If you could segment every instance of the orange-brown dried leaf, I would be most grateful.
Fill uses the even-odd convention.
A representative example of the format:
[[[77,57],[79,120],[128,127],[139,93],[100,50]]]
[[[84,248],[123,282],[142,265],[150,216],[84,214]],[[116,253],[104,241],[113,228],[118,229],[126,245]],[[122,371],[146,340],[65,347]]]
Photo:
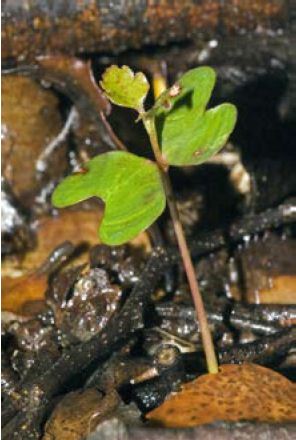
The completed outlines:
[[[35,273],[56,247],[65,241],[69,241],[77,246],[81,246],[81,251],[72,259],[70,264],[80,264],[87,263],[89,259],[88,248],[99,243],[97,232],[97,226],[102,216],[102,211],[97,205],[95,208],[87,210],[80,209],[76,210],[70,209],[65,209],[54,216],[43,216],[39,218],[36,233],[37,247],[25,254],[20,262],[16,257],[7,258],[2,265],[2,310],[20,314],[25,313],[25,310],[32,310],[32,302],[43,300],[47,284],[47,274],[42,276]],[[151,251],[151,244],[149,236],[147,232],[143,232],[133,240],[131,242],[136,248],[140,248],[147,252]]]
[[[159,407],[149,413],[146,418],[167,427],[184,428],[209,423],[220,420],[229,421],[251,420],[265,422],[290,422],[296,420],[296,385],[280,374],[264,367],[253,364],[246,364],[242,365],[222,365],[218,374],[206,374],[191,382],[184,385],[179,393],[172,395]]]
[[[296,242],[292,239],[283,240],[283,239],[274,234],[270,234],[267,240],[252,241],[244,250],[237,250],[236,258],[239,259],[244,279],[244,288],[242,292],[239,286],[235,285],[231,288],[233,295],[236,299],[242,299],[249,303],[276,304],[292,304],[296,303]]]
[[[86,210],[80,209],[64,209],[55,216],[41,216],[38,220],[36,235],[37,247],[31,251],[27,252],[20,263],[18,259],[12,258],[8,258],[3,262],[2,269],[2,276],[14,276],[15,271],[22,274],[37,270],[55,248],[65,241],[69,241],[77,246],[85,245],[85,252],[79,253],[79,259],[75,259],[74,263],[83,263],[88,261],[88,254],[86,251],[89,247],[99,243],[97,232],[98,224],[101,220],[102,216],[102,209],[96,205],[93,209]],[[130,243],[136,247],[141,247],[148,253],[151,249],[151,245],[149,236],[147,232],[143,232]]]
[[[62,212],[59,212],[57,216],[43,216],[38,219],[37,234],[37,248],[27,253],[23,260],[23,265],[31,270],[39,267],[40,263],[44,261],[55,248],[65,241],[69,241],[75,245],[80,245],[84,244],[88,247],[98,243],[97,232],[97,225],[101,218],[102,212],[100,208],[96,207],[95,209],[85,210],[75,210],[67,209]],[[86,255],[85,260],[88,260]]]
[[[97,225],[100,220],[102,213],[100,208],[97,207],[89,210],[77,209],[79,210],[66,209],[54,216],[41,216],[36,223],[36,239],[37,245],[34,249],[29,251],[22,257],[21,261],[14,256],[6,258],[2,266],[2,276],[15,278],[21,275],[26,275],[37,270],[57,246],[68,240],[76,246],[85,245],[84,260],[81,260],[82,263],[88,261],[88,257],[86,251],[87,248],[98,243],[97,230]]]
[[[41,275],[29,274],[15,278],[5,277],[2,278],[2,289],[1,310],[22,314],[25,305],[31,302],[40,301],[44,300],[45,292],[47,288],[47,275]]]
[[[97,244],[97,224],[101,216],[101,212],[99,208],[91,210],[66,210],[55,217],[47,216],[39,217],[36,236],[37,240],[37,247],[24,255],[21,261],[14,257],[8,258],[3,262],[2,269],[2,310],[13,312],[19,314],[31,314],[27,312],[32,309],[32,302],[43,300],[47,285],[48,274],[41,275],[36,272],[45,261],[55,248],[65,241],[69,241],[78,246],[84,244],[86,245],[75,260],[75,263],[83,263],[88,261],[87,247],[93,245]]]

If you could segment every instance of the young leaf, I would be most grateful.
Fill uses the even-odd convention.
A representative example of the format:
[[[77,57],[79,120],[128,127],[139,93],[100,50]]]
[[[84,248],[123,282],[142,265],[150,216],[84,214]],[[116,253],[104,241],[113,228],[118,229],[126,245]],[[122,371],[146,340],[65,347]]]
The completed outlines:
[[[156,123],[161,150],[166,160],[169,164],[178,166],[195,165],[203,163],[219,151],[225,144],[235,125],[237,114],[235,106],[231,104],[226,103],[207,111],[205,109],[211,95],[215,82],[215,71],[209,67],[201,67],[188,71],[178,82],[179,93],[171,97],[168,110],[163,105],[157,110]]]
[[[142,72],[135,73],[127,66],[120,67],[113,65],[111,67],[107,68],[102,77],[100,84],[109,99],[115,104],[120,106],[132,108],[138,111],[142,109],[144,101],[149,90],[149,84],[145,76]]]
[[[158,107],[158,103],[163,101],[164,98],[169,99],[168,105],[162,107],[162,110],[166,113],[166,117],[169,120],[174,120],[189,116],[194,117],[192,112],[193,108],[196,117],[202,115],[211,96],[216,80],[216,73],[212,68],[205,66],[189,70],[171,87],[161,95],[155,103],[154,107]]]
[[[53,194],[52,201],[55,206],[60,208],[74,204],[94,196],[101,198],[105,203],[104,217],[99,229],[99,236],[102,242],[111,245],[119,245],[133,238],[152,224],[158,218],[165,208],[165,196],[158,168],[153,162],[126,152],[115,151],[96,156],[85,165],[85,171],[69,176],[58,185]]]

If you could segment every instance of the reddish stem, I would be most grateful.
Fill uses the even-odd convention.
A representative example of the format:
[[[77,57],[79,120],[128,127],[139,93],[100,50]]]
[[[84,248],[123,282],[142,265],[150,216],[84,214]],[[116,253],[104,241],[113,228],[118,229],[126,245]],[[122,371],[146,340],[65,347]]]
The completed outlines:
[[[202,341],[207,363],[207,366],[209,373],[218,373],[218,365],[215,353],[214,346],[209,326],[207,317],[195,272],[188,246],[180,219],[179,214],[173,193],[169,176],[166,172],[162,172],[163,183],[169,208],[180,252],[190,288],[193,300],[200,329]]]
[[[155,158],[159,167],[168,204],[178,245],[191,292],[199,324],[203,346],[205,354],[209,373],[218,373],[218,364],[214,348],[214,346],[202,298],[199,288],[187,242],[185,236],[182,224],[180,220],[178,209],[175,200],[168,172],[168,165],[165,161],[160,150],[157,137],[154,120],[151,118],[147,118],[143,117],[144,124],[150,138],[151,143]]]

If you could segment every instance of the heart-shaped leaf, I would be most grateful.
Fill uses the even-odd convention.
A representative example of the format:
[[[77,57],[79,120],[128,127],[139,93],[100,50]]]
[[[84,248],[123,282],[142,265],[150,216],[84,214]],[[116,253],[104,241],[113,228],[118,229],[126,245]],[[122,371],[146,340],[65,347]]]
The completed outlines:
[[[179,93],[170,97],[169,105],[166,106],[156,103],[156,123],[159,140],[163,156],[169,164],[179,166],[196,165],[204,162],[214,155],[224,146],[236,123],[237,113],[235,106],[231,104],[225,103],[210,110],[205,111],[206,106],[210,98],[215,82],[215,71],[209,67],[200,67],[189,71],[179,80],[178,85]],[[164,97],[159,97],[162,102]]]
[[[103,154],[95,157],[86,164],[83,172],[69,176],[58,185],[53,194],[52,201],[56,207],[65,207],[79,202],[94,196],[98,197],[104,201],[105,205],[104,217],[99,229],[99,236],[102,242],[111,245],[119,245],[133,238],[152,224],[165,209],[165,196],[159,171],[155,163],[145,159],[126,152],[117,151]]]
[[[127,66],[120,67],[113,65],[111,67],[107,68],[102,77],[100,84],[108,97],[113,103],[120,106],[132,108],[138,111],[142,109],[144,101],[149,90],[149,84],[145,75],[141,72],[135,73]]]
[[[205,66],[189,70],[171,87],[158,98],[154,105],[155,109],[161,107],[158,115],[161,116],[162,112],[166,114],[166,120],[169,121],[180,119],[184,117],[193,117],[192,109],[194,109],[195,115],[197,117],[202,115],[211,96],[216,80],[216,73],[212,68]]]

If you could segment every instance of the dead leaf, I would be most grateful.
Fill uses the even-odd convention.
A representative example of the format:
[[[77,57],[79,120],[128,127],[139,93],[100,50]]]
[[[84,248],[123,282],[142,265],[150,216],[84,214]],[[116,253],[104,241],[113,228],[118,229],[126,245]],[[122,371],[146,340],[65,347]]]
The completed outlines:
[[[35,273],[56,247],[65,241],[69,241],[75,245],[87,244],[69,264],[80,264],[87,263],[89,259],[88,248],[99,243],[97,232],[99,222],[102,216],[102,209],[97,205],[91,209],[72,209],[72,208],[60,210],[57,216],[43,216],[38,219],[37,230],[37,247],[25,255],[21,262],[15,257],[10,257],[5,260],[2,265],[2,310],[17,313],[23,313],[25,309],[31,309],[26,307],[29,302],[43,300],[47,285],[47,275],[38,275]],[[143,248],[148,253],[151,249],[151,245],[150,238],[147,232],[143,232],[130,242],[133,246]]]
[[[262,240],[251,240],[247,247],[236,250],[236,259],[241,268],[243,276],[243,290],[238,285],[234,286],[234,297],[244,300],[249,303],[262,304],[294,304],[296,301],[296,244],[295,240],[288,238],[284,240],[275,234],[269,234],[267,238]],[[236,295],[240,290],[240,296]]]
[[[101,210],[99,208],[91,210],[63,210],[56,217],[46,216],[39,217],[37,228],[37,247],[25,255],[20,263],[16,257],[8,258],[3,262],[2,269],[2,310],[18,313],[23,313],[25,309],[29,310],[28,303],[43,300],[47,285],[48,274],[41,275],[36,272],[56,247],[65,241],[69,241],[76,245],[86,243],[90,246],[98,243],[97,232],[97,225],[101,215]],[[88,261],[88,255],[86,250],[78,256],[83,263]],[[75,264],[80,263],[80,260],[76,259]]]
[[[2,288],[1,309],[10,312],[23,314],[25,304],[32,302],[44,300],[45,292],[47,288],[47,275],[29,274],[15,278],[5,277],[2,278]]]
[[[243,365],[222,365],[218,374],[206,374],[189,383],[185,384],[180,392],[172,395],[159,407],[148,413],[147,418],[166,427],[175,428],[185,428],[210,423],[221,420],[230,421],[250,420],[263,422],[291,422],[296,420],[296,385],[280,374],[264,367],[253,364],[245,364]]]
[[[97,207],[95,209],[89,210],[79,210],[67,209],[59,211],[58,215],[54,217],[48,216],[41,217],[38,221],[37,232],[37,248],[26,254],[22,263],[26,268],[32,270],[38,268],[41,262],[43,262],[53,250],[56,247],[65,241],[69,241],[75,245],[85,243],[90,246],[98,243],[97,229],[102,213],[101,208]]]
[[[37,247],[26,254],[20,263],[15,257],[8,258],[3,262],[2,271],[3,276],[15,277],[14,272],[18,274],[25,274],[29,271],[37,270],[50,254],[53,249],[65,241],[69,241],[75,245],[85,244],[88,246],[99,244],[97,231],[99,222],[102,217],[102,209],[97,205],[91,209],[73,209],[71,208],[60,210],[56,216],[43,216],[38,219],[37,230]],[[151,244],[149,236],[147,232],[143,232],[130,243],[137,247],[143,247],[147,253],[151,250]],[[82,263],[88,261],[88,253],[84,252],[84,257],[75,260],[75,263]]]
[[[266,304],[296,304],[296,276],[292,275],[281,275],[270,278],[270,287],[262,290],[258,292],[259,299],[259,303]],[[255,300],[252,301],[254,304]]]
[[[54,439],[63,440],[83,440],[96,426],[100,422],[118,406],[120,399],[116,392],[112,391],[103,397],[101,393],[94,389],[87,389],[84,391],[78,391],[72,392],[66,395],[55,408],[50,418],[47,422],[45,428],[45,433],[42,440],[50,440]]]

